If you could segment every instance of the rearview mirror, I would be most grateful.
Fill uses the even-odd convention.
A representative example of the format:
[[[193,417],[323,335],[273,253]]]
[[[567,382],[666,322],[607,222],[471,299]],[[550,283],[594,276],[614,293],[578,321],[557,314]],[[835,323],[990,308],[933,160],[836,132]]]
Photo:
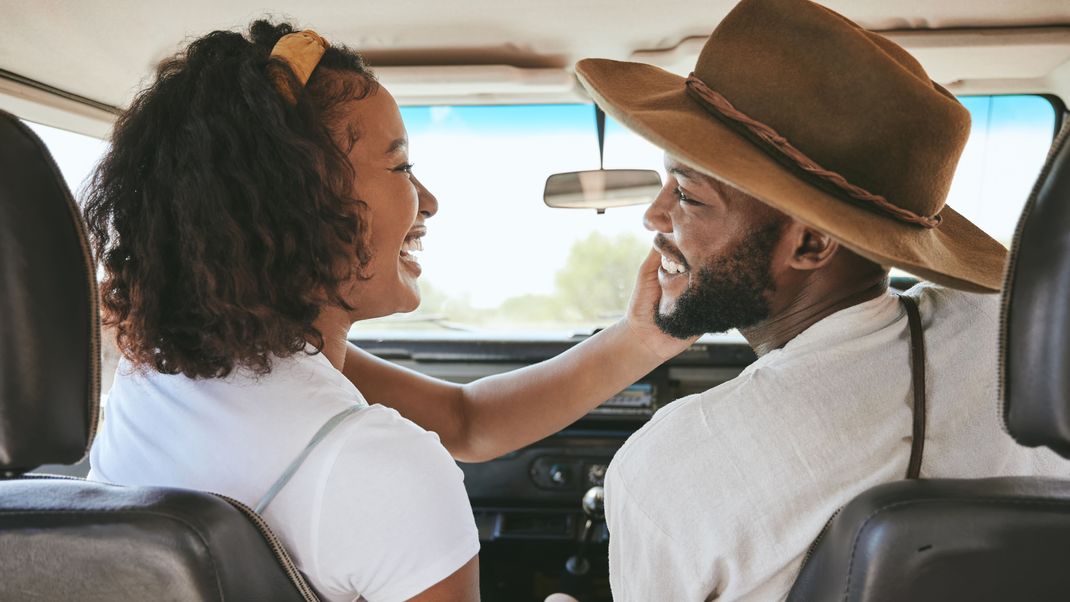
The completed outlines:
[[[594,209],[601,213],[607,208],[649,203],[656,197],[662,186],[660,174],[652,170],[592,170],[553,174],[546,181],[544,192],[544,201],[547,206],[555,208],[573,208]]]

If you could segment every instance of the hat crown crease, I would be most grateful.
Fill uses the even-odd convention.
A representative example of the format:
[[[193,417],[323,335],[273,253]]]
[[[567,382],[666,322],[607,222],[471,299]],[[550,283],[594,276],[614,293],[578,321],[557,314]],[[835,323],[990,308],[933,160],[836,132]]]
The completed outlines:
[[[960,156],[969,134],[969,112],[956,100],[930,81],[919,63],[904,50],[885,39],[816,4],[794,0],[743,0],[721,23],[707,41],[694,69],[695,77],[727,99],[739,111],[774,130],[817,164],[844,177],[847,181],[914,215],[929,217],[940,214]],[[739,123],[729,120],[725,123],[767,152],[779,153]]]

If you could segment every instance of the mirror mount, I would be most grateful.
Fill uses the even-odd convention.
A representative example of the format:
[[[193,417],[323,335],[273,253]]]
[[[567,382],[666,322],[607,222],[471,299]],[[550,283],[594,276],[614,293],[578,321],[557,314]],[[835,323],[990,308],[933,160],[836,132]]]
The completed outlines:
[[[599,156],[599,170],[604,170],[604,154],[605,132],[606,124],[605,126],[606,117],[605,112],[599,107],[597,103],[594,104],[597,133]],[[604,213],[604,209],[598,213]]]

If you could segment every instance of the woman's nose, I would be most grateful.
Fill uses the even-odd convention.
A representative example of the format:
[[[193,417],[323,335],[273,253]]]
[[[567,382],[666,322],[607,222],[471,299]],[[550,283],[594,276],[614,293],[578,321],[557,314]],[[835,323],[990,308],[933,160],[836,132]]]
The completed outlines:
[[[438,210],[438,203],[437,199],[415,176],[411,176],[417,190],[418,198],[418,212],[428,218],[434,216]]]

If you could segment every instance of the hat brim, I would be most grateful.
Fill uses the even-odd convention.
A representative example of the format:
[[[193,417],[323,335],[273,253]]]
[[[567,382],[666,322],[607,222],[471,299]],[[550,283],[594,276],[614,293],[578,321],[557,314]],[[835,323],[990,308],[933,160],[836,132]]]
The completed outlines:
[[[884,266],[894,266],[928,280],[954,288],[976,292],[998,292],[1002,286],[1006,247],[946,205],[941,212],[942,224],[930,229],[896,220],[838,198],[806,182],[762,150],[713,116],[687,93],[684,78],[650,65],[601,59],[584,59],[576,65],[576,74],[597,104],[610,116],[689,166],[727,183],[806,224],[828,234],[848,248]]]

